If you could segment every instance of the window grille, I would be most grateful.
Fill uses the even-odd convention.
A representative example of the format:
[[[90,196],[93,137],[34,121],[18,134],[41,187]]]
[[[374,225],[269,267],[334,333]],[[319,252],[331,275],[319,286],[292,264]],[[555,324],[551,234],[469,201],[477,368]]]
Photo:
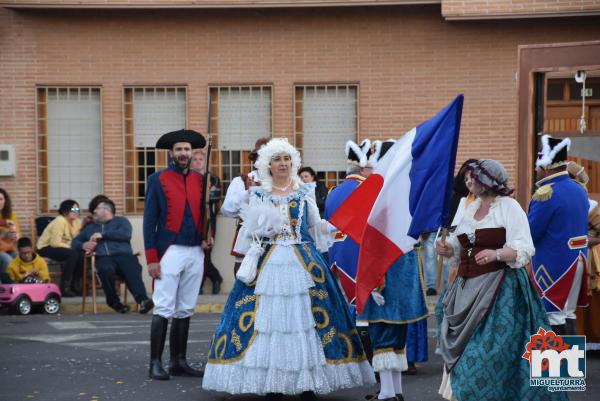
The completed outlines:
[[[127,213],[138,213],[143,211],[147,178],[156,171],[166,167],[168,163],[168,154],[166,150],[158,150],[153,147],[161,135],[167,132],[185,128],[187,124],[187,95],[185,87],[126,87],[124,91],[124,105],[125,173],[125,208]]]
[[[84,209],[92,197],[102,192],[102,131],[101,116],[102,112],[100,88],[88,87],[38,87],[37,95],[38,176],[39,212],[56,210],[64,199],[75,199]]]
[[[212,123],[211,127],[214,151],[211,156],[211,173],[220,177],[222,184],[222,193],[224,194],[233,178],[248,173],[252,170],[248,157],[256,141],[262,137],[272,137],[272,87],[263,85],[254,85],[252,86],[219,86],[210,88],[211,116]]]
[[[325,182],[328,187],[336,185],[345,178],[346,163],[345,146],[348,140],[356,141],[358,134],[358,85],[296,85],[295,90],[295,133],[296,145],[302,153],[303,165],[312,167],[317,173],[319,178]]]

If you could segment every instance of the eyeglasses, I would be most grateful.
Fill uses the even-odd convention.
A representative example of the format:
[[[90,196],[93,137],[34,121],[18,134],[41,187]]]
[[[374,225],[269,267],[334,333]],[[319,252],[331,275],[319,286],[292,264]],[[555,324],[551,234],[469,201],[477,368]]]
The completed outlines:
[[[80,208],[74,207],[69,210],[72,212],[80,213],[78,212],[80,212]]]

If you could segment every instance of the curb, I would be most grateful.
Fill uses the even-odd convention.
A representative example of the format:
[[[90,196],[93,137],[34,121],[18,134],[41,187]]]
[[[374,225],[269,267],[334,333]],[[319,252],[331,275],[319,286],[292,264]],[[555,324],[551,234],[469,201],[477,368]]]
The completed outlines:
[[[221,313],[224,308],[224,304],[218,303],[214,303],[210,304],[197,304],[194,310],[195,313]],[[81,303],[62,303],[60,309],[60,314],[81,314]],[[117,313],[114,310],[104,303],[97,303],[97,314]],[[93,307],[91,303],[86,303],[84,313],[93,313]],[[133,303],[129,303],[130,311],[129,313],[137,313],[137,304]],[[152,314],[152,311],[147,314]]]

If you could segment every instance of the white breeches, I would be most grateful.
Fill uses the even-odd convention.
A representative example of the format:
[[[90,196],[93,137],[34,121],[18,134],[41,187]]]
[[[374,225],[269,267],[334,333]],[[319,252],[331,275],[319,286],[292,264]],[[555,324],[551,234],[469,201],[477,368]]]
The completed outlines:
[[[204,265],[204,253],[200,246],[190,247],[191,246],[171,245],[160,260],[161,274],[159,279],[154,281],[153,301],[155,305],[153,314],[168,318],[185,318],[193,315],[197,301],[203,275]]]
[[[566,319],[576,319],[575,311],[576,309],[584,273],[584,264],[580,256],[577,266],[576,271],[570,291],[564,308],[559,312],[548,313],[548,318],[551,325],[564,325]]]

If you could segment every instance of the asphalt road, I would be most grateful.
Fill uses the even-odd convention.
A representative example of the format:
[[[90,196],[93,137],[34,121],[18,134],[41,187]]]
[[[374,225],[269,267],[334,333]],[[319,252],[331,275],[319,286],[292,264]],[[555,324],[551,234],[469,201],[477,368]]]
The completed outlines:
[[[98,315],[66,315],[52,316],[36,314],[28,316],[0,315],[0,400],[14,401],[21,400],[67,401],[76,400],[101,401],[107,400],[144,401],[174,400],[179,401],[250,401],[263,399],[255,396],[234,396],[201,390],[201,380],[190,378],[174,378],[165,382],[154,382],[147,378],[149,351],[149,328],[151,317],[131,313],[127,315],[110,314]],[[442,399],[437,393],[441,377],[442,365],[440,357],[433,353],[434,333],[430,323],[430,361],[420,365],[417,376],[403,376],[405,401],[414,400],[425,401]],[[220,315],[214,314],[199,314],[192,318],[188,358],[189,362],[205,363],[210,339]],[[596,381],[600,374],[600,353],[587,353],[587,391],[582,393],[571,393],[571,400],[600,400],[600,384]],[[334,393],[319,399],[325,401],[363,401],[365,394],[373,392],[373,388],[358,388]],[[295,397],[285,397],[285,401],[299,400]],[[168,360],[168,344],[163,359]]]

